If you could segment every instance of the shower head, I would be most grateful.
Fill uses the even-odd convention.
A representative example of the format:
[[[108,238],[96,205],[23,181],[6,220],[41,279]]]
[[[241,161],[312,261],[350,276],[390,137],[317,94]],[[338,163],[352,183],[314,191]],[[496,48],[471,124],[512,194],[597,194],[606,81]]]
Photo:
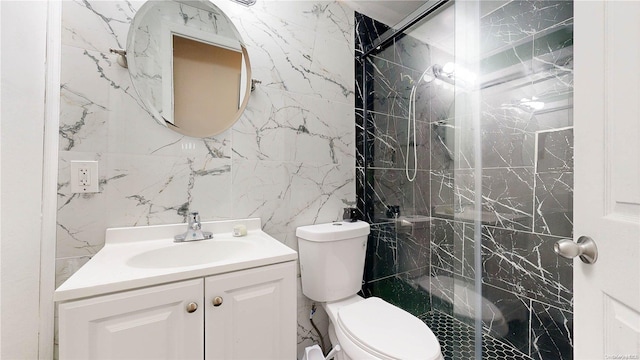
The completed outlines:
[[[434,76],[434,79],[438,79],[447,83],[451,85],[455,85],[453,66],[455,66],[451,63],[447,63],[444,67],[438,64],[434,64],[432,67],[432,72]]]

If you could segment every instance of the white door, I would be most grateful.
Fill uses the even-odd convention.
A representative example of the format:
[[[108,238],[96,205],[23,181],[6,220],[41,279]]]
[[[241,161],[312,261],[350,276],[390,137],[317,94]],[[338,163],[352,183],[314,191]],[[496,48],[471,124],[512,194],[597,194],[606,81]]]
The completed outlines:
[[[203,290],[203,280],[199,279],[135,290],[64,303],[59,306],[59,319],[60,359],[137,359],[203,359],[204,341],[204,310],[202,306]],[[190,303],[195,303],[201,307],[191,312],[187,308]]]
[[[208,277],[205,281],[205,300],[206,304],[205,325],[205,353],[206,359],[232,359],[239,360],[246,359],[275,360],[296,358],[296,288],[295,284],[296,272],[295,261],[280,264]]]
[[[574,261],[574,359],[640,359],[640,1],[575,1],[574,5],[575,25],[574,51],[575,65],[574,117],[575,129],[575,159],[574,238],[585,235],[595,239],[599,252],[597,262],[592,265],[583,264],[577,257]]]

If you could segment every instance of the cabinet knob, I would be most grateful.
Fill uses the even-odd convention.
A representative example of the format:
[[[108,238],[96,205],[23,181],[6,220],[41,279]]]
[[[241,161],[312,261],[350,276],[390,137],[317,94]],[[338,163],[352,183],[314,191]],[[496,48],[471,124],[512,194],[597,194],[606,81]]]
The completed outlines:
[[[216,296],[212,301],[213,306],[217,307],[221,305],[223,302],[223,298],[219,296]]]
[[[190,302],[186,307],[186,309],[188,313],[192,313],[196,311],[198,307],[197,303],[193,302]]]

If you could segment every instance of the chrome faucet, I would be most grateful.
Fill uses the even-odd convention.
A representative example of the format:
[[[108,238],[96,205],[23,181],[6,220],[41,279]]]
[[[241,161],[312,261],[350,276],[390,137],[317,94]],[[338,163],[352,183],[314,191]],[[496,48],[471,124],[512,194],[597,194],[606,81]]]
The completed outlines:
[[[207,231],[203,231],[200,219],[199,213],[196,211],[189,213],[189,220],[187,230],[185,233],[174,236],[174,242],[184,242],[201,240],[210,239],[213,237],[212,233]]]

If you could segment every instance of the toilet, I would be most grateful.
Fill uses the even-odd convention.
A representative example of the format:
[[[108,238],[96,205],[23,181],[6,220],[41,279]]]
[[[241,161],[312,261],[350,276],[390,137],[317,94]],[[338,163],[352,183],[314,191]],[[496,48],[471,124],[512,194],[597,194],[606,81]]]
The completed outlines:
[[[303,294],[312,300],[322,304],[330,319],[329,332],[331,343],[335,349],[338,344],[342,350],[336,353],[336,359],[341,360],[379,359],[438,360],[443,359],[439,342],[427,325],[415,316],[377,297],[363,298],[357,295],[361,288],[366,250],[367,238],[370,228],[368,223],[360,221],[354,222],[338,222],[298,227],[296,233],[298,241]]]

